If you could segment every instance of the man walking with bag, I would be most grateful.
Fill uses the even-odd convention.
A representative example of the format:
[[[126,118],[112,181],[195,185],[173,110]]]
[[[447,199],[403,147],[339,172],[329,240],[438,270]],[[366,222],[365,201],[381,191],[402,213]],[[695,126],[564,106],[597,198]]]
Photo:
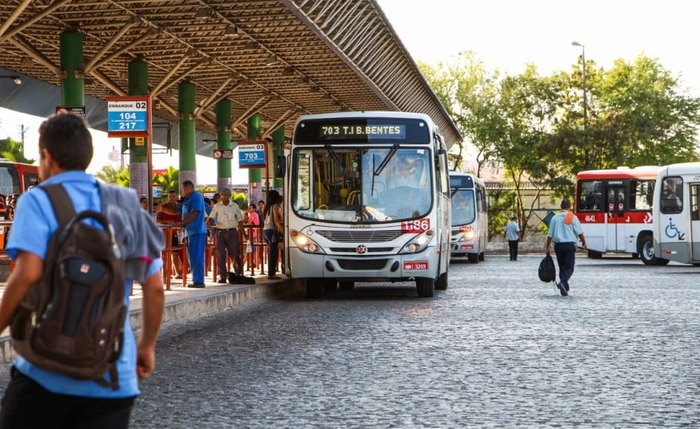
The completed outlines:
[[[580,240],[584,249],[587,249],[586,241],[579,220],[574,214],[569,211],[571,207],[569,200],[565,199],[561,202],[561,212],[553,217],[550,221],[548,234],[545,248],[545,252],[549,254],[551,242],[554,242],[554,248],[559,268],[560,281],[557,286],[562,296],[568,295],[569,289],[569,281],[574,271],[576,247],[577,240]]]
[[[54,249],[55,243],[49,243],[59,225],[47,187],[60,184],[76,214],[89,210],[104,214],[115,231],[116,245],[110,246],[122,262],[117,279],[124,279],[122,295],[127,311],[133,279],[141,283],[143,291],[141,331],[139,341],[135,341],[128,316],[123,319],[123,338],[117,360],[101,379],[78,379],[29,361],[21,352],[12,366],[11,380],[2,400],[0,411],[0,428],[127,428],[131,409],[139,392],[137,380],[149,377],[155,368],[155,345],[163,311],[164,295],[160,271],[162,266],[160,255],[163,245],[162,234],[149,215],[141,209],[134,190],[99,184],[93,176],[85,172],[93,154],[92,139],[83,119],[73,114],[64,113],[50,117],[41,124],[39,143],[40,156],[39,173],[43,184],[24,194],[19,202],[6,252],[16,262],[0,304],[0,331],[4,330],[19,314],[18,307],[32,287],[43,287],[53,277],[44,277],[44,272],[52,266],[47,264],[47,250]],[[79,296],[72,296],[67,303],[60,303],[51,312],[66,311],[70,314],[83,311]],[[88,277],[94,267],[84,261],[76,270]],[[71,334],[62,330],[59,336],[64,337]],[[67,351],[72,347],[66,342]],[[17,334],[13,325],[13,337]]]

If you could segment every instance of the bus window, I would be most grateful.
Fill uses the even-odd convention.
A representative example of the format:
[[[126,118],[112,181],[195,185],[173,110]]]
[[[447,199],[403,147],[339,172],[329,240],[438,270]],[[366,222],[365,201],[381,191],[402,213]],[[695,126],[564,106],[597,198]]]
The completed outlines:
[[[654,185],[655,182],[650,180],[632,180],[630,183],[630,191],[632,196],[630,210],[643,210],[647,211],[651,209],[653,197]]]
[[[690,186],[691,210],[691,217],[692,221],[696,221],[700,220],[700,184],[694,184]]]
[[[660,206],[661,213],[666,214],[672,214],[681,213],[683,209],[683,196],[682,192],[683,184],[681,177],[668,177],[663,179]]]
[[[9,166],[4,166],[0,168],[0,194],[4,195],[8,195],[17,193],[21,192],[19,176],[15,167]]]
[[[602,211],[603,205],[603,186],[601,181],[582,181],[580,184],[578,200],[578,211],[584,212],[585,211],[591,212],[592,211]]]

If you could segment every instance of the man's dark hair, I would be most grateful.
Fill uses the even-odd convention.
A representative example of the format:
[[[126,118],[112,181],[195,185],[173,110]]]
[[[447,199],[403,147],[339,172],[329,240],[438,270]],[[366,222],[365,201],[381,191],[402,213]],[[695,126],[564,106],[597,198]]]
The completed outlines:
[[[194,185],[192,181],[188,180],[182,182],[183,187],[189,187],[194,188]]]
[[[62,113],[50,117],[41,124],[39,130],[39,149],[46,149],[57,163],[59,167],[65,170],[86,170],[91,161],[93,154],[92,138],[85,122],[81,117],[70,113]]]
[[[169,190],[171,191],[168,191],[168,195],[173,194],[177,194],[177,192],[173,190]]]
[[[571,208],[571,204],[569,200],[567,199],[563,199],[561,203],[561,209],[567,209]]]

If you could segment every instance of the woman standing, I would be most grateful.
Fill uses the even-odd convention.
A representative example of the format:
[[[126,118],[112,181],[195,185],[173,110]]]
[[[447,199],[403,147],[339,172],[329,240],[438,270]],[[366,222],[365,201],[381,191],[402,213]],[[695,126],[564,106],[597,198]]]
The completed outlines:
[[[282,212],[281,206],[282,198],[276,190],[271,190],[268,193],[264,211],[263,237],[268,246],[268,279],[276,279],[280,277],[276,276],[278,253],[279,255],[278,244],[283,231]]]

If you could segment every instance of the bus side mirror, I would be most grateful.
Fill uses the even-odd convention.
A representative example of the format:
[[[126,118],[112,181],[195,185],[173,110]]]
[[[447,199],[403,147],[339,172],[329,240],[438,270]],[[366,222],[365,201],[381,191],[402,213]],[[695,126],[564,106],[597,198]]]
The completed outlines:
[[[275,173],[274,171],[275,178],[284,178],[286,170],[286,156],[282,155],[278,155],[276,160],[277,160],[275,167]]]

